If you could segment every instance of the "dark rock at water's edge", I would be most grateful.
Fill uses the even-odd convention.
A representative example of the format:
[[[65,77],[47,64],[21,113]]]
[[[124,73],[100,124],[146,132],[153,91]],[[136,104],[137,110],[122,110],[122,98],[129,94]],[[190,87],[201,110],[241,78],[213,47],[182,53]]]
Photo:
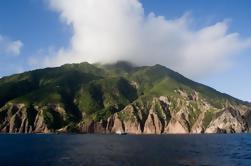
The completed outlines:
[[[104,65],[96,64],[92,65],[87,63],[75,64],[70,64],[55,68],[42,69],[11,76],[0,79],[0,132],[5,133],[68,133],[72,132],[77,133],[114,133],[147,134],[190,133],[240,133],[249,131],[251,124],[251,107],[250,103],[239,100],[198,83],[194,82],[171,70],[160,65],[139,67],[121,61],[120,63],[112,65]]]

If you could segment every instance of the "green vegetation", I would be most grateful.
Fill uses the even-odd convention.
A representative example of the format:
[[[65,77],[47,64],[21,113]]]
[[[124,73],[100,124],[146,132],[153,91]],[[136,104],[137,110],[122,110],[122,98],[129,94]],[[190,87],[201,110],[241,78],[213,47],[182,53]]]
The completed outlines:
[[[201,112],[199,108],[198,107],[197,103],[195,102],[190,102],[192,103],[188,106],[189,112],[189,117],[190,125],[192,126],[195,122],[199,116]]]
[[[186,105],[186,101],[191,100],[187,96],[183,96],[178,92],[181,91],[188,95],[193,95],[195,91],[198,93],[198,98],[208,103],[214,107],[220,109],[229,105],[250,105],[250,103],[246,103],[225,94],[223,94],[211,88],[192,81],[177,73],[161,65],[137,67],[127,62],[118,62],[120,63],[107,65],[96,64],[92,65],[88,63],[70,64],[55,68],[49,68],[31,71],[7,77],[0,79],[0,108],[4,108],[7,103],[22,103],[27,106],[34,105],[41,107],[51,104],[58,104],[64,108],[66,112],[65,118],[65,122],[62,122],[61,114],[51,110],[45,110],[43,114],[46,123],[53,128],[59,128],[64,123],[71,124],[69,123],[83,121],[84,119],[98,121],[106,119],[115,113],[120,111],[129,104],[133,104],[137,108],[139,119],[146,120],[148,114],[154,97],[167,96],[170,102],[169,109],[176,112]],[[189,117],[192,124],[199,115],[200,108],[197,101],[190,101],[187,107],[190,112]],[[159,118],[163,120],[169,116],[164,114],[161,104],[157,102],[154,107]],[[207,112],[203,123],[206,127],[211,120],[214,110]],[[126,115],[120,114],[121,118],[133,118]]]
[[[209,110],[205,113],[203,121],[203,127],[206,128],[207,128],[211,121],[212,121],[213,117],[213,113],[217,111],[215,110]]]
[[[134,101],[137,97],[137,92],[135,88],[126,80],[123,78],[104,78],[106,79],[102,79],[95,81],[93,81],[86,85],[83,85],[80,90],[77,94],[76,99],[76,106],[77,104],[79,110],[89,117],[94,115],[95,119],[102,119],[102,116],[107,117],[107,116],[119,111],[125,107],[125,106]]]

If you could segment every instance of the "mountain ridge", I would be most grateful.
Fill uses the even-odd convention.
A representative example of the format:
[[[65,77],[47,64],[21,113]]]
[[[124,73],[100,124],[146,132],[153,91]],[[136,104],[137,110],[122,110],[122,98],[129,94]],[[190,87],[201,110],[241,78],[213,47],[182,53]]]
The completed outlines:
[[[119,131],[131,133],[146,133],[151,134],[162,133],[188,133],[193,132],[197,133],[212,132],[245,132],[249,131],[251,112],[251,103],[243,101],[204,85],[193,81],[176,72],[161,65],[147,66],[137,66],[125,61],[112,64],[90,64],[86,62],[75,64],[66,64],[59,67],[51,68],[39,69],[1,78],[0,81],[0,131],[5,132],[72,132],[93,133],[91,132],[112,133]]]

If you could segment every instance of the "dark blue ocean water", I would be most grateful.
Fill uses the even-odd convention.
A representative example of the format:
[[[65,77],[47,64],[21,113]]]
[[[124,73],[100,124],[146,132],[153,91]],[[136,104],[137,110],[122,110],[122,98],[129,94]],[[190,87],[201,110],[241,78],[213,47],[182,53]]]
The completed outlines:
[[[110,165],[120,166],[125,165],[147,165],[152,166],[156,165],[185,166],[241,166],[251,166],[251,135],[247,134],[240,134],[238,135],[176,135],[154,136],[149,136],[143,135],[139,136],[129,135],[122,136],[116,135],[0,135],[0,165],[35,165],[33,166],[42,165]]]

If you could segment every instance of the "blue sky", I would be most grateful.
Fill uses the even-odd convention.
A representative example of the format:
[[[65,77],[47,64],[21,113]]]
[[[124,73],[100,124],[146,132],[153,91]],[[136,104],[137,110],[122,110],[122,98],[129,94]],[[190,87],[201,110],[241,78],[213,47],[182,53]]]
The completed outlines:
[[[47,50],[56,50],[63,47],[67,48],[71,40],[72,33],[72,27],[67,25],[59,19],[59,12],[54,11],[48,7],[48,3],[42,0],[10,0],[6,1],[0,1],[0,34],[4,39],[4,43],[13,44],[19,40],[23,45],[20,49],[20,53],[15,52],[16,49],[10,51],[2,50],[0,45],[0,76],[4,76],[19,72],[33,69],[39,67],[30,64],[31,59],[41,58],[45,54],[51,52]],[[141,0],[146,15],[152,11],[159,16],[163,16],[168,19],[177,19],[186,13],[189,12],[195,22],[194,29],[211,25],[227,19],[230,20],[229,32],[238,32],[241,38],[251,38],[251,22],[248,20],[251,15],[251,2],[247,0],[238,1],[230,0],[191,0],[187,1],[183,0]],[[250,75],[251,71],[251,49],[249,48],[239,52],[232,59],[232,63],[230,67],[224,70],[194,77],[195,80],[213,87],[222,92],[224,92],[244,100],[251,101],[251,79]],[[213,71],[214,66],[211,66]]]
[[[209,0],[211,1],[197,0],[189,1],[189,3],[184,3],[184,0],[157,0],[153,1],[143,0],[143,2],[147,11],[155,11],[160,15],[164,15],[167,17],[176,17],[183,14],[186,11],[191,11],[197,20],[198,19],[201,24],[209,24],[213,22],[228,18],[231,19],[230,31],[239,32],[243,36],[251,36],[251,21],[249,21],[251,14],[251,1],[247,0],[238,1],[230,0]],[[235,63],[229,70],[213,74],[202,78],[196,80],[200,82],[215,88],[222,92],[227,93],[244,100],[251,101],[251,50],[248,50],[242,54],[235,59]]]

